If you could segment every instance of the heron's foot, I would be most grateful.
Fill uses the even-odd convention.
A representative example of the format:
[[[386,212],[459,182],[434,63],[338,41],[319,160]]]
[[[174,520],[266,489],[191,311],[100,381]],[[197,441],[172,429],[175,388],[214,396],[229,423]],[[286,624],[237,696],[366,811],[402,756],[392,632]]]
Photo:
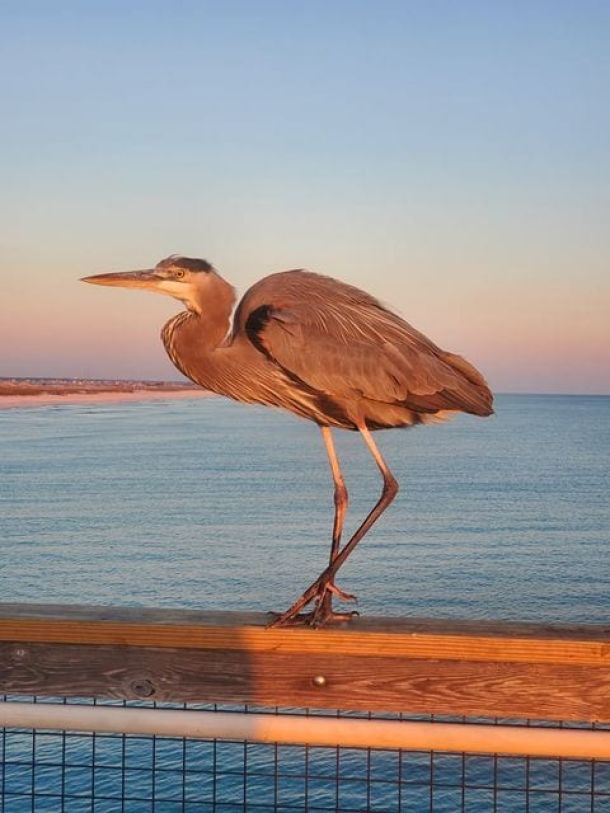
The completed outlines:
[[[302,613],[297,613],[290,615],[287,613],[281,613],[273,611],[269,611],[267,615],[271,616],[271,621],[267,624],[267,628],[271,628],[279,626],[310,626],[313,618],[313,611]]]
[[[329,595],[330,600],[323,600],[319,602],[311,614],[311,619],[307,624],[315,629],[333,623],[343,623],[352,621],[354,617],[360,616],[357,611],[341,612],[334,611],[332,607],[332,599]]]
[[[341,612],[336,612],[331,608],[327,609],[320,606],[309,612],[303,613],[297,613],[293,615],[270,612],[273,620],[266,626],[269,628],[295,626],[305,626],[313,628],[318,628],[327,624],[349,622],[359,615],[359,611]]]
[[[335,585],[331,577],[321,577],[283,614],[277,614],[268,627],[291,626],[309,626],[316,628],[332,622],[344,622],[349,621],[355,616],[360,615],[356,611],[348,612],[335,612],[332,608],[332,600],[334,595],[345,601],[357,601],[356,597],[343,591]],[[316,605],[310,612],[301,612],[301,610],[312,602]]]

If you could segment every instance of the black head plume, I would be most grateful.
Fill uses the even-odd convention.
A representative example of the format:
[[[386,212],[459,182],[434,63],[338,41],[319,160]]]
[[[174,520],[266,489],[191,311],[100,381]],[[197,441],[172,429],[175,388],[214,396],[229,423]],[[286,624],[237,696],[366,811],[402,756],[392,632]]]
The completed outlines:
[[[193,258],[176,255],[172,255],[162,260],[157,264],[157,268],[180,268],[194,272],[209,272],[213,270],[213,266],[207,261],[203,259]]]

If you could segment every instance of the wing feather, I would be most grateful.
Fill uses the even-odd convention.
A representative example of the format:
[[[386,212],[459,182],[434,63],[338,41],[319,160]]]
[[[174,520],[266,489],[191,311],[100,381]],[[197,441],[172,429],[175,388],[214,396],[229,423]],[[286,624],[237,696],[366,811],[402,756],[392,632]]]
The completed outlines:
[[[462,357],[443,351],[425,336],[363,291],[335,280],[308,272],[292,271],[267,277],[245,296],[236,315],[236,326],[240,324],[251,342],[293,378],[297,378],[309,387],[333,397],[366,399],[391,404],[399,404],[419,412],[434,413],[440,410],[461,410],[478,414],[491,414],[492,396],[481,374]]]

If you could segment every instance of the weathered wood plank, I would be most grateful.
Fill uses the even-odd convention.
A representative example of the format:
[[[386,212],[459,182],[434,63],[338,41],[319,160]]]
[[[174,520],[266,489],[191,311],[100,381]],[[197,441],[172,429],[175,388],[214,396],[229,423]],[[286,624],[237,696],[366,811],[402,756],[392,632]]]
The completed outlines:
[[[221,702],[305,707],[461,715],[610,722],[610,671],[579,666],[499,663],[347,656],[333,658],[323,654],[247,653],[234,650],[202,650],[17,643],[1,643],[0,648],[0,693],[52,696],[97,697],[204,703]]]
[[[92,645],[124,645],[142,647],[164,647],[211,650],[216,649],[255,652],[281,652],[289,654],[382,655],[387,657],[527,663],[550,663],[610,667],[610,626],[541,626],[508,622],[472,622],[417,619],[356,619],[349,624],[320,630],[301,628],[267,629],[268,616],[262,613],[249,614],[151,610],[135,608],[73,607],[38,605],[21,606],[0,604],[0,641],[22,641]]]
[[[151,625],[178,626],[183,625],[228,627],[251,626],[264,626],[270,618],[266,613],[258,612],[213,611],[176,608],[153,608],[99,605],[57,604],[28,604],[0,602],[0,619],[37,619],[41,620],[66,619],[86,621],[111,621]],[[562,638],[568,640],[577,640],[581,638],[610,643],[610,624],[557,624],[488,620],[443,619],[423,617],[384,617],[365,616],[344,627],[348,630],[356,628],[360,631],[402,634],[412,632],[444,632],[451,631],[456,634],[471,635],[479,633],[488,633],[495,636],[542,638]]]
[[[473,622],[420,619],[358,619],[350,625],[319,630],[292,628],[267,630],[265,614],[207,613],[194,611],[43,605],[0,605],[0,693],[155,699],[180,702],[228,702],[384,711],[610,722],[610,626],[557,626],[492,622]]]

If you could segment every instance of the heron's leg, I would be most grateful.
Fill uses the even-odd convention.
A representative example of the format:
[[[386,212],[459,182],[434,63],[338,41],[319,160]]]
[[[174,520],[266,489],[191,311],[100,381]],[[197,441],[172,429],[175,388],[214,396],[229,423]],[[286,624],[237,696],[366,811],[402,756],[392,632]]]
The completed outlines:
[[[332,564],[339,551],[342,533],[349,500],[347,490],[336,452],[330,427],[320,426],[321,432],[329,462],[334,485],[334,502],[335,508],[329,564]],[[324,615],[332,614],[332,600],[334,595],[345,601],[355,601],[356,597],[343,591],[335,585],[332,579],[325,588],[321,588],[318,595],[314,595],[313,600],[324,605]],[[310,612],[292,615],[289,623],[296,625],[312,623],[315,610]],[[346,620],[351,618],[351,613],[344,616]],[[279,620],[281,614],[275,614]],[[336,618],[339,614],[333,613]]]
[[[270,626],[279,626],[296,621],[300,611],[316,597],[326,590],[340,568],[356,546],[391,503],[398,492],[398,484],[377,447],[367,427],[363,424],[358,428],[383,477],[383,488],[381,496],[371,511],[351,538],[326,569],[318,578],[289,609],[270,624]],[[323,602],[319,602],[318,606],[311,615],[311,620],[308,616],[303,621],[319,625],[325,623],[330,617],[324,617],[322,610]]]
[[[338,553],[348,504],[348,493],[336,452],[330,427],[320,426],[321,432],[330,465],[334,486],[334,498],[335,510],[332,537],[332,542],[329,560],[329,564],[332,564]],[[330,609],[333,594],[346,601],[355,600],[355,597],[342,591],[331,581],[326,592],[324,599]]]

